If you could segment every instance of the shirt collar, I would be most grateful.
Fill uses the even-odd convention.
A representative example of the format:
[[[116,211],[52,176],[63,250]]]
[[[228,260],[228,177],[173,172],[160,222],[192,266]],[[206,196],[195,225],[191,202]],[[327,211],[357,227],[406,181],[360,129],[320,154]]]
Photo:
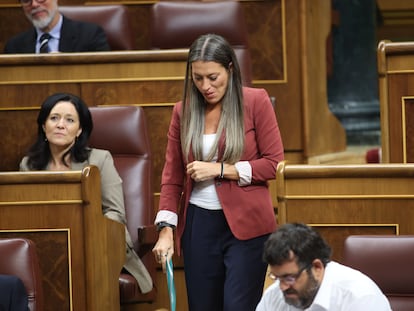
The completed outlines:
[[[58,13],[59,15],[59,19],[57,24],[52,29],[49,33],[50,36],[55,39],[59,40],[60,38],[60,34],[63,22],[63,17],[62,15]],[[37,39],[38,41],[44,32],[39,29],[36,29],[37,33]]]
[[[308,310],[330,310],[330,301],[333,284],[334,281],[331,276],[330,270],[333,269],[332,264],[332,262],[330,262],[326,265],[324,275],[320,287],[316,295],[312,304]]]

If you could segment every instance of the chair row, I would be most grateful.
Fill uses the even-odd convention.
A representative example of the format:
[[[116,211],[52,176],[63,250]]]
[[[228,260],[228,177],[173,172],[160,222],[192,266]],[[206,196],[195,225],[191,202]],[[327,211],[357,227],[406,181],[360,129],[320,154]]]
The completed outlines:
[[[181,1],[163,1],[155,3],[152,7],[150,21],[150,45],[152,49],[168,49],[189,48],[192,42],[199,36],[206,33],[214,33],[219,34],[226,38],[233,46],[241,68],[244,83],[250,86],[252,78],[251,58],[248,46],[247,31],[244,17],[240,3],[236,1],[203,2]],[[108,42],[112,50],[136,50],[136,39],[131,29],[128,9],[122,5],[104,5],[102,6],[60,6],[60,12],[71,19],[92,22],[101,26],[107,35]]]
[[[395,236],[391,235],[351,235],[345,241],[343,263],[363,272],[375,281],[388,298],[394,311],[412,311],[414,304],[414,270],[411,265],[414,260],[414,235]],[[30,311],[36,311],[43,310],[44,304],[42,277],[34,242],[28,239],[15,238],[0,239],[0,274],[15,275],[23,281],[28,294]]]
[[[137,303],[150,303],[155,301],[157,292],[156,277],[156,264],[151,251],[156,241],[156,229],[153,223],[154,219],[152,179],[152,161],[148,134],[144,112],[141,107],[127,106],[117,107],[90,107],[94,125],[94,130],[90,138],[90,147],[109,150],[113,157],[115,166],[123,181],[124,198],[127,222],[126,226],[129,231],[135,250],[147,268],[154,282],[154,286],[151,292],[145,294],[141,293],[137,281],[127,271],[122,271],[119,275],[119,301],[121,305]],[[12,213],[18,213],[19,208],[9,212],[7,205],[9,201],[13,202],[20,199],[3,197],[4,203],[0,208],[0,213],[8,216],[3,218],[1,238],[17,236],[21,238],[16,240],[0,239],[0,274],[14,274],[20,277],[25,285],[29,295],[30,310],[53,310],[57,306],[50,303],[59,290],[52,287],[56,286],[63,286],[61,294],[71,291],[69,283],[67,291],[64,288],[60,273],[53,272],[53,268],[45,260],[45,254],[39,257],[45,279],[39,272],[39,265],[33,243],[28,240],[32,231],[24,221]],[[37,230],[46,232],[56,227],[41,228],[47,223],[40,224],[31,219]],[[6,191],[12,195],[13,191],[8,188],[7,181],[3,180],[1,191]],[[36,198],[29,198],[31,203],[28,209],[36,210]],[[39,252],[46,253],[51,250],[43,247],[48,243],[41,243]],[[75,304],[70,297],[59,297],[70,305]],[[68,252],[68,261],[75,261],[69,253],[76,253],[73,249]],[[45,193],[41,201],[54,199]],[[87,245],[86,241],[79,241],[72,246],[80,248],[79,242]],[[45,287],[45,304],[42,297],[43,287]],[[72,279],[70,268],[66,278]],[[67,206],[75,211],[76,207]],[[29,179],[24,183],[28,187]],[[70,226],[64,223],[63,227]],[[71,239],[75,240],[71,233]],[[116,236],[112,233],[111,238]]]

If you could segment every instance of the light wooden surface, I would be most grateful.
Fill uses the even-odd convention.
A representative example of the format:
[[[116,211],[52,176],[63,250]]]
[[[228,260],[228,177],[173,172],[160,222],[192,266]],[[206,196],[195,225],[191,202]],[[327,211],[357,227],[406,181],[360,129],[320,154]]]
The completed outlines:
[[[400,42],[396,43],[383,41],[378,45],[378,62],[379,84],[381,117],[382,151],[382,158],[383,162],[398,163],[410,163],[414,162],[414,42]]]
[[[311,1],[301,0],[277,0],[273,2],[242,2],[249,30],[249,40],[253,58],[253,86],[266,89],[271,96],[276,98],[275,110],[278,118],[287,158],[298,163],[306,163],[308,158],[328,153],[344,151],[346,147],[345,132],[340,123],[328,108],[327,93],[326,41],[331,30],[331,12],[330,1],[320,0]],[[165,147],[165,135],[171,111],[171,106],[181,99],[186,57],[174,51],[175,58],[159,58],[158,54],[171,51],[150,50],[145,46],[136,51],[112,52],[114,56],[108,59],[104,53],[86,53],[81,56],[56,54],[52,56],[40,56],[30,59],[30,55],[15,58],[10,55],[1,55],[0,60],[2,75],[0,79],[0,92],[4,99],[0,104],[1,109],[23,108],[37,106],[50,92],[66,90],[81,95],[89,105],[143,105],[149,118],[155,125],[152,146],[162,154]],[[0,4],[0,16],[12,29],[0,30],[0,37],[5,38],[22,26],[18,23],[7,23],[9,19],[23,18],[19,5],[12,1],[14,8]],[[136,2],[127,5],[128,9],[148,17],[151,4]],[[134,28],[138,26],[139,40],[147,41],[145,19],[136,18],[133,24]],[[263,16],[261,22],[257,24],[257,16]]]
[[[414,193],[414,165],[408,164],[366,164],[344,165],[291,165],[284,162],[278,165],[277,180],[278,208],[279,223],[296,222],[302,222],[316,227],[332,246],[334,259],[341,260],[344,238],[351,234],[414,234]]]
[[[148,122],[151,146],[154,159],[153,183],[155,210],[157,206],[166,142],[166,135],[173,105],[181,99],[186,57],[186,51],[163,51],[142,50],[116,53],[57,54],[44,56],[34,55],[19,56],[13,55],[0,55],[0,93],[4,95],[0,105],[0,130],[3,134],[3,143],[0,147],[0,170],[15,170],[28,147],[33,141],[36,132],[35,121],[40,104],[45,97],[53,92],[66,91],[80,95],[90,106],[101,105],[143,105]],[[312,6],[308,0],[278,0],[274,2],[242,2],[255,35],[251,37],[253,55],[259,55],[254,60],[254,87],[264,87],[276,100],[276,112],[284,143],[287,159],[295,163],[306,163],[310,158],[325,154],[344,151],[346,146],[344,129],[329,110],[326,93],[326,40],[330,30],[330,2],[323,0],[312,1]],[[163,273],[159,271],[157,278],[161,287],[156,305],[130,306],[130,310],[151,310],[168,306],[168,297],[164,285]],[[185,287],[182,268],[177,259],[177,303],[181,304],[177,311],[187,311]],[[3,8],[0,13],[7,19],[16,14],[13,9]],[[275,181],[271,181],[272,198],[276,207]],[[263,23],[256,24],[256,15],[272,17],[263,19]]]
[[[31,239],[36,243],[43,279],[45,311],[65,310],[72,311],[119,310],[119,275],[125,259],[125,237],[123,225],[108,219],[102,215],[99,170],[95,167],[87,167],[83,171],[63,172],[16,172],[0,173],[0,237],[14,237],[19,236]]]

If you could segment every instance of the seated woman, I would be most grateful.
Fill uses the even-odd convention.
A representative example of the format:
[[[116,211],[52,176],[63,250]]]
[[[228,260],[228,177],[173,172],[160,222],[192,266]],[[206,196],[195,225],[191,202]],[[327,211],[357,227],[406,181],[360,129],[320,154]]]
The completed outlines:
[[[93,128],[92,117],[86,104],[77,96],[67,93],[58,93],[50,96],[43,103],[37,118],[38,130],[37,140],[29,150],[28,155],[23,158],[20,164],[20,170],[24,171],[31,170],[51,170],[55,171],[80,170],[89,165],[94,165],[99,168],[101,176],[102,204],[103,214],[108,218],[126,225],[126,221],[122,185],[122,181],[114,165],[112,156],[109,151],[91,148],[88,147],[88,141]],[[147,270],[134,250],[130,236],[125,226],[126,242],[126,261],[123,267],[137,279],[142,293],[149,292],[153,286],[151,277]]]

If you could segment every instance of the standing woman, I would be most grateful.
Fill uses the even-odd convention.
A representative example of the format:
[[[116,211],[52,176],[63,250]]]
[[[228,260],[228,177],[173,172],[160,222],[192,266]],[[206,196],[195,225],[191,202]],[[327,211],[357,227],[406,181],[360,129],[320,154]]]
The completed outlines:
[[[123,267],[136,278],[142,293],[149,292],[152,288],[152,280],[147,270],[134,250],[131,238],[126,228],[126,219],[122,186],[122,181],[114,165],[110,151],[88,147],[88,141],[93,128],[92,117],[86,104],[77,96],[67,93],[57,93],[48,97],[42,105],[37,119],[38,129],[37,140],[30,149],[28,155],[23,158],[20,164],[20,170],[24,171],[33,170],[46,170],[57,171],[80,170],[89,165],[96,165],[100,171],[103,214],[110,219],[125,225],[126,245],[126,261]]]
[[[159,208],[155,221],[159,230],[159,239],[153,250],[156,259],[165,267],[165,263],[174,253],[173,229],[177,226],[176,238],[178,253],[182,249],[189,307],[190,311],[253,311],[261,298],[267,265],[262,260],[263,245],[267,238],[276,228],[275,215],[267,181],[275,178],[277,164],[284,158],[282,141],[274,111],[266,90],[243,87],[239,65],[232,47],[223,37],[211,33],[198,38],[190,47],[187,65],[183,100],[175,105],[169,129],[165,165],[163,170]]]

